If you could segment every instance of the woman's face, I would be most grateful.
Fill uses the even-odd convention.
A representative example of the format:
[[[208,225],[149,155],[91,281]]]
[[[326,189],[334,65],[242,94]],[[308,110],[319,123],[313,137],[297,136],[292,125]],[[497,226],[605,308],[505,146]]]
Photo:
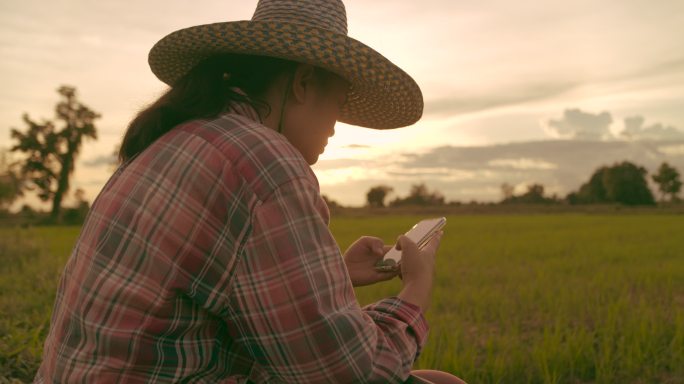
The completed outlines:
[[[319,80],[303,87],[301,83],[293,85],[306,90],[298,95],[299,100],[295,105],[291,105],[285,111],[283,133],[291,144],[297,148],[311,166],[317,162],[319,155],[323,153],[329,138],[335,134],[335,127],[341,108],[345,103],[349,88],[348,82],[336,76],[331,76],[323,83]],[[295,81],[301,81],[295,77]]]

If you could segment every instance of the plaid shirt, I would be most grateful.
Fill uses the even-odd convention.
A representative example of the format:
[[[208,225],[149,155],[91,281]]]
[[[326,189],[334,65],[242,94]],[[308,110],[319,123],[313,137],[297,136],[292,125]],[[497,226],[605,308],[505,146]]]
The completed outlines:
[[[105,383],[180,382],[242,383],[247,382],[403,382],[426,340],[427,324],[419,307],[392,296],[360,309],[338,245],[329,230],[329,210],[320,195],[318,181],[303,157],[282,135],[260,124],[253,108],[244,104],[235,106],[215,120],[194,120],[176,127],[116,171],[95,200],[60,281],[43,357],[35,382]]]

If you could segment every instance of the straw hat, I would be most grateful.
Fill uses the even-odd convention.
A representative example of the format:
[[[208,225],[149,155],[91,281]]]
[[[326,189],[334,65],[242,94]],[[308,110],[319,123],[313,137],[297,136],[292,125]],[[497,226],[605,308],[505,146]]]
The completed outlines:
[[[347,35],[346,11],[341,0],[260,0],[251,20],[215,23],[190,27],[173,32],[156,43],[149,53],[149,64],[154,74],[165,83],[172,85],[201,61],[215,54],[232,53],[270,56],[318,66],[337,74],[350,82],[351,87],[347,102],[341,111],[339,121],[353,125],[378,129],[397,128],[413,124],[420,119],[423,109],[423,98],[419,87],[411,77],[376,51]]]

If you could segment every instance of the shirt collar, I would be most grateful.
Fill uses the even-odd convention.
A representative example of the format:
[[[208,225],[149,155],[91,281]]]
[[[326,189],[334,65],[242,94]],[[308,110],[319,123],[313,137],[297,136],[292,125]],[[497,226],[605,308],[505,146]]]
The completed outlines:
[[[248,118],[254,121],[259,123],[263,123],[260,116],[255,108],[251,104],[247,102],[235,101],[231,101],[226,109],[225,114],[237,114]],[[238,87],[232,87],[231,89],[238,93],[242,95],[247,96],[247,94]]]

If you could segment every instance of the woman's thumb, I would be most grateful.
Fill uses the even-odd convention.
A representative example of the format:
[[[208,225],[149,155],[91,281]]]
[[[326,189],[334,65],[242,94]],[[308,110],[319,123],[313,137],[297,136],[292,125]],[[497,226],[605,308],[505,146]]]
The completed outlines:
[[[403,235],[401,235],[397,237],[396,246],[394,247],[398,250],[402,250],[402,238],[406,236]]]
[[[412,244],[413,242],[408,236],[404,235],[400,235],[397,242],[397,249],[400,250],[407,250],[411,248],[412,247],[416,247],[415,244]]]

